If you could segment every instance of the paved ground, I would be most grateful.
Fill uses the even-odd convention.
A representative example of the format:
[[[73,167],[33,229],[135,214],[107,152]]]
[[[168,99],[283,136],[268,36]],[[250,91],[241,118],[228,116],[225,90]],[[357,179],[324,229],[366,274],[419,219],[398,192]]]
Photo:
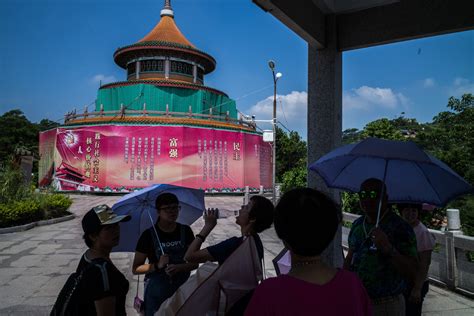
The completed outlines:
[[[71,210],[77,217],[73,220],[48,226],[36,227],[27,231],[0,235],[0,315],[48,315],[57,294],[64,283],[68,275],[76,269],[80,257],[86,248],[82,238],[82,231],[80,221],[83,214],[93,206],[104,203],[111,205],[120,197],[114,196],[97,196],[75,195]],[[432,286],[425,301],[424,310],[426,315],[474,315],[474,301],[437,287]],[[238,209],[242,203],[242,197],[225,197],[215,196],[206,198],[206,206],[221,208],[221,215],[228,216],[219,220],[216,228],[206,241],[211,244],[241,233],[234,222],[233,211]],[[129,253],[113,253],[112,259],[117,266],[128,278],[131,286],[128,297],[127,310],[130,315],[135,315],[132,305],[136,289],[136,279],[131,273],[133,254]],[[270,229],[263,234],[262,238],[265,248],[265,263],[268,277],[275,274],[271,260],[282,248],[281,243],[276,236],[274,230]],[[196,233],[204,223],[200,220],[191,226]]]

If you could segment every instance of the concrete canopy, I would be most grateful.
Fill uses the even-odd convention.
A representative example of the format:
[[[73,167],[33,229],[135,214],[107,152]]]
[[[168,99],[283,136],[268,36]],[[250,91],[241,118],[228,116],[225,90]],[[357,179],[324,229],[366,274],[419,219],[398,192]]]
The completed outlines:
[[[301,0],[297,1],[275,0],[252,0],[257,5],[274,16],[313,46],[323,49],[327,44],[327,20],[329,16],[335,16],[337,33],[337,50],[343,51],[406,40],[474,29],[474,1],[468,0],[363,0],[356,1],[346,0]]]

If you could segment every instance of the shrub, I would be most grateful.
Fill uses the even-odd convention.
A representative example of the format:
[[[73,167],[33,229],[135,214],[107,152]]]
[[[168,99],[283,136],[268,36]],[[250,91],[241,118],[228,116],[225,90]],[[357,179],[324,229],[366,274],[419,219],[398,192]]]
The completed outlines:
[[[295,188],[306,187],[307,181],[307,172],[306,167],[296,167],[294,168],[289,170],[284,173],[282,177],[282,182],[281,191],[284,193],[290,190]]]
[[[7,204],[0,204],[0,227],[7,227],[11,226],[20,225],[32,222],[42,219],[43,213],[40,208],[40,204],[35,199],[25,200],[15,201],[11,203]]]
[[[38,194],[40,206],[44,214],[45,219],[53,218],[61,216],[68,214],[66,211],[72,203],[72,200],[68,196],[60,194]]]

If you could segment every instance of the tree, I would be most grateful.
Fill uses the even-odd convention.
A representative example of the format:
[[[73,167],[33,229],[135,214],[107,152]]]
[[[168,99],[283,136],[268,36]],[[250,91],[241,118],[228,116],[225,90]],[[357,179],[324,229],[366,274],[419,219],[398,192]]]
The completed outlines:
[[[342,142],[344,145],[354,143],[360,141],[362,138],[362,131],[361,131],[356,128],[351,128],[344,130],[342,133]]]
[[[394,126],[391,121],[386,118],[382,118],[371,122],[366,125],[363,130],[361,135],[363,139],[370,137],[374,137],[383,139],[396,140],[404,140],[403,136],[399,129]]]
[[[276,177],[277,181],[281,182],[285,173],[294,168],[302,167],[306,168],[307,162],[307,147],[306,142],[302,140],[299,134],[295,131],[290,131],[289,133],[285,133],[280,127],[276,127],[276,142],[277,146],[276,151]]]
[[[32,123],[26,118],[21,110],[16,109],[7,112],[0,116],[0,126],[2,126],[2,133],[0,136],[0,163],[6,163],[14,153],[16,148],[21,147],[30,151],[34,154],[37,154],[38,150],[38,128],[36,124]]]

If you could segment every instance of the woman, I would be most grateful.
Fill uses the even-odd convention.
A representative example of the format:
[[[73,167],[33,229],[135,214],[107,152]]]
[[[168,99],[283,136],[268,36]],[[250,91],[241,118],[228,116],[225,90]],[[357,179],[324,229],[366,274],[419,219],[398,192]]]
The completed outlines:
[[[236,223],[240,226],[241,232],[241,237],[232,237],[215,245],[208,247],[204,249],[200,249],[202,244],[217,224],[217,216],[218,210],[212,209],[204,213],[204,226],[189,247],[185,255],[185,260],[189,262],[200,263],[208,261],[216,261],[221,265],[242,242],[246,236],[253,236],[255,241],[258,254],[261,260],[263,257],[263,246],[258,234],[271,226],[273,221],[273,214],[274,208],[272,203],[266,198],[262,196],[253,196],[247,205],[242,206],[236,219]]]
[[[97,315],[101,316],[110,315],[126,315],[125,306],[126,297],[129,287],[129,283],[123,274],[115,267],[110,258],[111,249],[119,244],[120,234],[119,222],[130,220],[130,216],[118,215],[112,212],[111,208],[106,205],[101,205],[95,207],[86,213],[82,220],[82,225],[84,233],[84,240],[89,249],[83,255],[78,266],[77,271],[81,271],[85,268],[81,282],[84,286],[85,297],[80,301],[78,315]]]
[[[291,269],[288,275],[283,275],[265,280],[257,287],[246,311],[246,315],[371,315],[371,308],[369,298],[360,280],[351,272],[330,266],[321,260],[321,254],[334,237],[340,221],[338,209],[332,200],[323,194],[313,189],[306,188],[292,190],[284,194],[275,209],[275,229],[278,236],[289,250],[291,257]]]
[[[408,287],[404,294],[406,303],[406,316],[417,315],[421,315],[423,300],[428,291],[429,285],[428,276],[428,272],[431,261],[431,256],[435,243],[435,238],[428,230],[424,224],[419,219],[419,214],[422,209],[421,204],[401,204],[397,206],[401,212],[402,218],[406,220],[410,225],[415,233],[417,242],[418,264],[418,271],[415,276],[414,281]]]
[[[155,204],[158,215],[158,219],[154,226],[143,232],[137,244],[133,265],[133,274],[145,274],[145,292],[144,297],[145,311],[145,315],[153,315],[167,298],[171,297],[175,292],[189,277],[190,271],[197,268],[197,264],[186,263],[183,258],[188,247],[195,237],[190,227],[176,222],[180,209],[178,198],[174,194],[168,193],[163,193],[157,197]],[[148,263],[144,262],[148,259]]]

